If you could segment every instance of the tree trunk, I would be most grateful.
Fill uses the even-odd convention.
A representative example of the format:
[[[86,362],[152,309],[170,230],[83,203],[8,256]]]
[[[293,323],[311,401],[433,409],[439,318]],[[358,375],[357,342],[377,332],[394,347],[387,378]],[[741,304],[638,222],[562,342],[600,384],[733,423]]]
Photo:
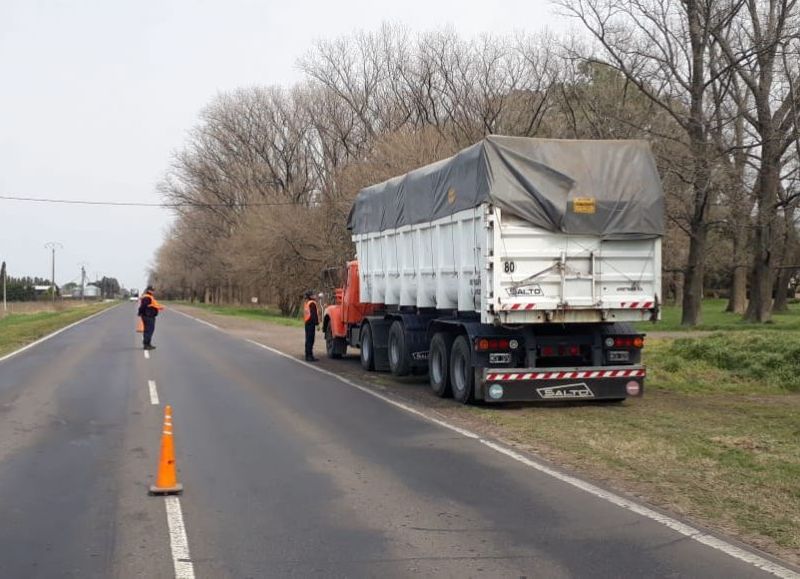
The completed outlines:
[[[733,269],[729,300],[725,311],[735,313],[741,315],[745,313],[747,305],[747,268],[743,263],[745,259],[744,253],[744,249],[746,245],[746,240],[743,235],[733,235]]]
[[[683,288],[683,273],[676,273],[675,276],[674,285],[675,293],[674,297],[676,306],[682,308],[684,295]]]
[[[773,313],[784,312],[788,311],[789,287],[790,280],[795,271],[790,269],[780,269],[776,277],[775,292],[775,298],[772,310]]]
[[[794,250],[796,237],[795,226],[795,212],[794,207],[790,206],[784,209],[784,227],[782,243],[781,263],[785,266],[787,266],[797,263]],[[772,309],[773,313],[788,311],[789,287],[790,282],[796,271],[792,269],[784,268],[779,270],[776,277],[775,298]]]
[[[690,240],[689,252],[682,291],[683,295],[681,324],[687,326],[693,326],[702,322],[702,296],[704,272],[704,264],[708,230],[704,222],[697,225]]]
[[[771,319],[772,297],[775,279],[774,270],[775,262],[774,241],[775,217],[780,181],[779,167],[780,153],[774,139],[767,138],[762,145],[762,166],[759,172],[758,184],[758,210],[754,240],[753,264],[750,275],[751,298],[744,318],[751,322],[765,323]]]

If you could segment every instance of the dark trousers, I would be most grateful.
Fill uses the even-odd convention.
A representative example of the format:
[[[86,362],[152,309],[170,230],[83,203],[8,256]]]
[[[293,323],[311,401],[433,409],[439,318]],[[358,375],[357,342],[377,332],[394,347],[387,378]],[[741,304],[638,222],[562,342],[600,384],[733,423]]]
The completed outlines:
[[[309,358],[313,357],[313,349],[315,337],[316,326],[312,323],[305,323],[305,357]]]
[[[143,339],[143,345],[146,346],[152,345],[151,344],[152,337],[155,329],[155,324],[156,320],[155,317],[142,316],[144,326]]]

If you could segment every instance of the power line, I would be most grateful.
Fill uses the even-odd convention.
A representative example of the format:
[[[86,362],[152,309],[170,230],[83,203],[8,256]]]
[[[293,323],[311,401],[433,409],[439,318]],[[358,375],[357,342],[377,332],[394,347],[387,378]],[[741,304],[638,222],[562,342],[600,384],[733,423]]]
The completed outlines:
[[[101,206],[126,207],[180,208],[185,207],[208,208],[239,208],[259,206],[285,206],[302,205],[299,203],[289,201],[279,202],[243,202],[221,203],[186,202],[166,203],[131,202],[99,201],[67,199],[61,199],[26,197],[16,196],[0,195],[0,200],[57,204]],[[335,203],[352,203],[349,201],[332,201]]]

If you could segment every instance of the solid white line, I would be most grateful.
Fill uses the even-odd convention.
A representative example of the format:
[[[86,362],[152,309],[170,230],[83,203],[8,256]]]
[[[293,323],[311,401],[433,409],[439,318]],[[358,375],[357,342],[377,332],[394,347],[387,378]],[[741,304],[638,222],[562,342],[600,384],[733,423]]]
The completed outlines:
[[[145,359],[150,359],[150,355],[149,351],[145,350],[144,350],[143,354]]]
[[[190,555],[188,542],[179,498],[175,496],[167,496],[165,500],[166,511],[175,576],[176,579],[195,579],[194,570]]]
[[[158,398],[156,382],[153,380],[149,380],[148,383],[150,399],[152,405],[159,405],[159,398]]]
[[[81,319],[53,332],[4,356],[0,357],[0,363],[39,344],[57,335],[93,318],[109,311],[119,306],[121,304],[117,304],[101,311]]]
[[[172,311],[205,325],[206,325],[214,329],[222,331],[220,328],[212,323],[206,321],[195,317],[175,309],[171,310]]]
[[[691,539],[720,551],[730,556],[783,579],[800,579],[800,574],[792,570],[702,531],[680,521],[575,477],[560,472],[546,465],[490,440],[484,439],[480,435],[429,415],[334,373],[298,359],[281,351],[250,339],[245,339],[249,343],[326,375],[414,415],[434,423],[468,438],[476,440],[487,447],[529,467],[615,505],[661,524]]]

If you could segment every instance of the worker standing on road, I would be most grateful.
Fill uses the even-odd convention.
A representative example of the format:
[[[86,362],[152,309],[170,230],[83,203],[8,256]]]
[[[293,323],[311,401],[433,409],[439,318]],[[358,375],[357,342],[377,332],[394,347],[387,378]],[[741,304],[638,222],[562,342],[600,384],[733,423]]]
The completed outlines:
[[[157,315],[164,307],[157,302],[154,296],[154,288],[148,285],[140,301],[138,313],[142,320],[144,326],[143,339],[143,346],[144,350],[151,350],[156,348],[151,343],[153,334],[155,329],[155,323]]]
[[[313,292],[308,290],[305,294],[304,311],[305,333],[305,361],[317,361],[313,354],[313,348],[316,329],[319,324],[319,307],[317,303],[313,298]]]

